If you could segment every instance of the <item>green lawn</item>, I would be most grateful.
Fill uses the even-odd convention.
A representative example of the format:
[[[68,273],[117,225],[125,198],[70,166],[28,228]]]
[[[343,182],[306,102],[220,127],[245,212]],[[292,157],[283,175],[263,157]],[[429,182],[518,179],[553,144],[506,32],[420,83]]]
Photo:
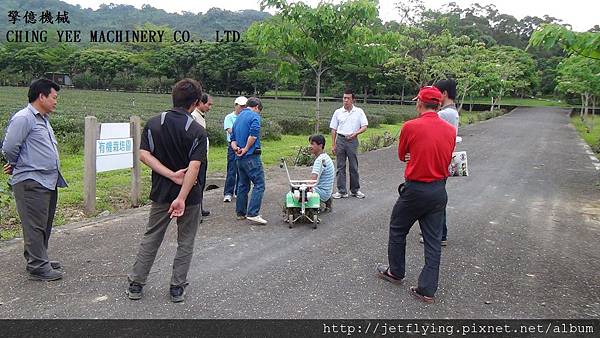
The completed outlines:
[[[502,98],[500,102],[501,105],[526,106],[536,107],[551,106],[565,107],[572,106],[565,102],[558,100],[554,98],[516,98],[508,97],[506,98]],[[491,104],[491,99],[487,97],[480,98],[476,98],[470,99],[465,100],[465,104],[471,103],[482,104]]]
[[[583,121],[577,114],[570,119],[572,123],[578,131],[581,136],[597,155],[600,156],[600,117],[591,115]]]
[[[508,98],[502,98],[500,104],[503,105],[526,106],[537,107],[549,106],[568,107],[573,105],[568,104],[565,102],[552,97],[521,98],[506,97]],[[480,97],[478,98],[466,99],[465,104],[471,103],[482,104],[490,104],[491,98],[487,97]],[[295,91],[279,91],[279,96],[285,96],[300,97],[302,93]],[[274,96],[276,91],[268,91],[264,94],[267,96]],[[363,100],[359,98],[359,101]]]
[[[61,169],[69,185],[67,189],[61,189],[59,195],[59,204],[55,224],[60,225],[83,218],[83,152],[81,148],[83,141],[83,118],[92,112],[97,116],[100,122],[121,122],[128,121],[130,115],[138,114],[146,119],[169,107],[170,95],[75,90],[65,89],[60,92],[58,109],[50,118],[57,133],[61,155]],[[97,213],[107,210],[111,212],[130,207],[129,194],[131,178],[130,170],[119,170],[97,174],[96,206]],[[264,154],[262,158],[266,166],[278,164],[281,157],[295,157],[299,146],[307,145],[308,132],[300,135],[283,135],[280,141],[271,140],[263,141]],[[19,219],[15,209],[14,201],[8,193],[8,176],[0,173],[0,202],[8,200],[9,204],[0,211],[0,235],[4,238],[11,238],[19,234]],[[267,119],[271,116],[298,116],[307,118],[313,114],[314,102],[308,102],[284,100],[265,100],[265,115]],[[22,108],[26,101],[27,88],[0,87],[0,130],[3,130],[10,114]],[[223,116],[231,111],[233,98],[214,97],[214,109],[209,114],[209,123],[220,133]],[[211,145],[209,156],[209,174],[217,172],[223,175],[226,165],[226,145]],[[402,124],[381,124],[376,128],[369,128],[364,136],[365,139],[374,134],[382,134],[386,131],[396,135]],[[408,107],[376,105],[366,105],[365,110],[374,114],[391,112],[404,113]],[[142,203],[148,203],[148,196],[150,188],[150,171],[146,166],[142,166]],[[323,103],[323,121],[328,120],[333,112],[341,103]]]
[[[59,204],[55,224],[59,225],[75,221],[84,217],[82,212],[83,188],[83,120],[86,115],[96,115],[100,122],[121,122],[128,121],[130,115],[139,115],[145,120],[170,106],[170,95],[154,94],[93,91],[62,89],[59,94],[59,102],[57,110],[50,118],[59,139],[61,154],[62,171],[69,184],[68,188],[59,190]],[[112,212],[129,207],[130,170],[120,170],[97,174],[97,213],[107,210]],[[385,123],[387,118],[403,115],[401,121],[415,116],[414,106],[367,104],[356,104],[364,109],[371,121],[379,118],[379,127],[371,127],[360,137],[363,142],[369,140],[370,136],[387,132],[393,136],[397,136],[402,124],[401,122]],[[299,120],[300,126],[310,122],[314,115],[314,102],[286,100],[264,100],[265,110],[263,111],[265,119]],[[295,157],[298,151],[298,147],[307,145],[309,132],[303,130],[297,135],[284,134],[280,140],[266,140],[262,142],[263,151],[262,160],[267,167],[278,164],[281,157]],[[8,193],[7,176],[0,172],[0,235],[4,238],[10,238],[19,234],[19,220],[15,210],[14,202]],[[3,130],[10,114],[22,108],[26,101],[27,88],[0,87],[0,131]],[[231,111],[233,98],[214,97],[214,106],[208,116],[209,127],[216,131],[217,135],[221,135],[223,117]],[[209,155],[209,175],[219,172],[222,176],[226,167],[226,147],[215,143],[211,143]],[[333,111],[341,106],[341,102],[323,102],[321,122],[326,127]],[[147,203],[150,186],[150,170],[142,165],[142,203]],[[489,118],[485,112],[461,113],[461,123],[466,124]],[[330,136],[327,135],[327,149],[330,149]],[[2,201],[8,201],[8,205],[2,206]]]

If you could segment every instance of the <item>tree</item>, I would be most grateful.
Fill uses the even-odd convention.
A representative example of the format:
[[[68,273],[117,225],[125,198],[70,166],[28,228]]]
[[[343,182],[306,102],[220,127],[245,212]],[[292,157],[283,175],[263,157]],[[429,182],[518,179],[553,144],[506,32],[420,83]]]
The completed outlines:
[[[70,59],[69,63],[73,64],[73,67],[76,72],[88,72],[97,76],[100,80],[100,85],[109,86],[117,74],[123,72],[127,74],[130,70],[134,68],[133,58],[133,54],[125,51],[105,49],[86,49],[73,54]]]
[[[542,26],[533,33],[529,42],[529,46],[540,46],[547,49],[551,48],[557,45],[561,46],[564,50],[570,53],[594,59],[600,59],[600,33],[591,31],[582,33],[573,31],[564,26],[555,24],[547,24]]]
[[[322,2],[314,9],[301,2],[289,4],[284,0],[262,0],[260,9],[269,8],[276,8],[279,12],[273,19],[253,24],[248,30],[246,37],[254,43],[263,53],[273,49],[280,54],[291,57],[299,64],[307,63],[314,73],[316,80],[316,119],[315,130],[319,131],[321,76],[332,67],[331,62],[350,40],[354,30],[361,26],[366,26],[376,20],[378,12],[376,2],[367,0],[350,0],[337,5]]]
[[[364,97],[365,104],[370,88],[377,86],[376,82],[383,74],[383,69],[382,65],[386,63],[391,56],[393,52],[399,52],[404,49],[402,45],[403,36],[396,32],[375,33],[372,29],[365,27],[357,28],[351,37],[351,42],[347,44],[343,51],[335,62],[337,71],[340,77],[361,87]]]
[[[588,58],[578,55],[573,55],[563,60],[559,65],[558,70],[559,75],[557,89],[561,92],[567,94],[573,94],[580,95],[582,105],[580,115],[583,120],[587,116],[590,103],[595,102],[595,96],[600,94],[600,61]]]
[[[419,22],[424,11],[425,11],[425,7],[422,0],[402,0],[396,3],[396,8],[400,16],[400,24],[415,24]]]

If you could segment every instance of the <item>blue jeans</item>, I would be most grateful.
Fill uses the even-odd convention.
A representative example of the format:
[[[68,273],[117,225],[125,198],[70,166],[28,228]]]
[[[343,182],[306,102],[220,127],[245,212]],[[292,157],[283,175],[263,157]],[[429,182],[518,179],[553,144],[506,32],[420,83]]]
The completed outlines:
[[[265,188],[265,182],[263,166],[259,155],[251,155],[237,159],[238,175],[236,210],[237,215],[252,217],[259,215],[260,209]],[[248,196],[251,182],[253,186],[251,199],[248,205]]]
[[[237,191],[236,187],[237,183],[237,165],[236,156],[229,144],[228,146],[227,157],[227,172],[224,190],[224,195],[235,195]]]

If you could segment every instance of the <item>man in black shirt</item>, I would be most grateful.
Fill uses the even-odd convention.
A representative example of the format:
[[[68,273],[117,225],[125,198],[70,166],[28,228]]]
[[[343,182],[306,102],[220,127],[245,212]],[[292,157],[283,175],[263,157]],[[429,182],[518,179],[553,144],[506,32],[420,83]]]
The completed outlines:
[[[148,224],[137,255],[132,271],[129,275],[128,297],[135,300],[142,298],[142,290],[172,217],[177,219],[178,248],[174,259],[170,290],[171,299],[174,303],[184,301],[184,289],[187,285],[187,277],[193,252],[194,240],[197,231],[201,200],[198,186],[195,182],[201,167],[206,165],[207,141],[207,132],[200,124],[195,123],[191,113],[195,108],[202,93],[202,87],[197,81],[190,79],[183,79],[176,84],[172,92],[173,108],[154,117],[147,122],[142,134],[140,159],[152,169],[152,186],[150,196],[152,202]]]

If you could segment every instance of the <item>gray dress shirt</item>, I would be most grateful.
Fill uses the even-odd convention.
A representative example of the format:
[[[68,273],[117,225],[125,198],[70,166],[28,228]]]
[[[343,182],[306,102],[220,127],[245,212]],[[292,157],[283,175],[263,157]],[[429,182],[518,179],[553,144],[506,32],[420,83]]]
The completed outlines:
[[[58,187],[66,187],[67,183],[60,172],[60,162],[56,139],[48,118],[44,116],[30,104],[15,114],[11,119],[7,128],[5,139],[2,145],[2,150],[7,160],[13,168],[13,174],[10,180],[11,185],[30,179],[33,179],[49,190],[54,190]]]

